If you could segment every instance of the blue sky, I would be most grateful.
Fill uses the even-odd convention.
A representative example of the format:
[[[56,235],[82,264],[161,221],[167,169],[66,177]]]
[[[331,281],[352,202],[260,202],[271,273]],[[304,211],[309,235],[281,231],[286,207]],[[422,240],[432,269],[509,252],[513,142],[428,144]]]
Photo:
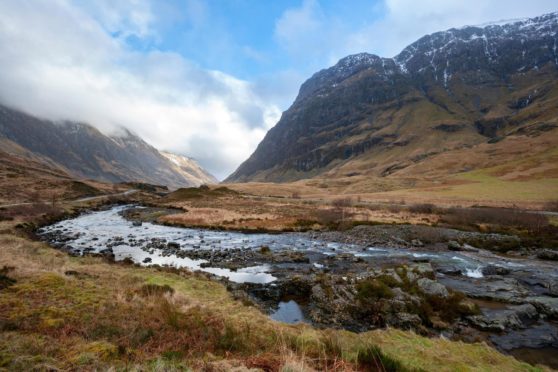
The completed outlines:
[[[186,58],[190,59],[207,68],[219,70],[244,79],[253,79],[258,76],[272,74],[279,71],[290,70],[302,71],[316,68],[308,63],[325,67],[328,62],[318,58],[309,61],[306,55],[294,55],[285,50],[276,32],[277,23],[286,12],[305,6],[298,0],[274,1],[256,0],[213,0],[189,6],[195,8],[194,15],[169,16],[170,23],[161,26],[160,40],[143,43],[136,38],[130,38],[129,43],[138,48],[153,47],[180,52]],[[381,16],[382,3],[378,1],[358,0],[343,2],[330,0],[317,2],[307,2],[308,6],[314,7],[327,18],[336,18],[348,32],[353,32]],[[174,0],[168,6],[175,9],[178,14],[184,5],[184,1]]]
[[[391,58],[410,43],[426,34],[450,28],[506,19],[530,17],[558,10],[555,0],[385,0],[10,0],[1,0],[0,5],[0,103],[52,120],[75,120],[89,123],[107,134],[118,135],[124,127],[136,133],[157,148],[193,157],[219,178],[224,178],[252,153],[265,134],[279,119],[295,98],[301,83],[318,70],[330,66],[349,53],[368,52]]]

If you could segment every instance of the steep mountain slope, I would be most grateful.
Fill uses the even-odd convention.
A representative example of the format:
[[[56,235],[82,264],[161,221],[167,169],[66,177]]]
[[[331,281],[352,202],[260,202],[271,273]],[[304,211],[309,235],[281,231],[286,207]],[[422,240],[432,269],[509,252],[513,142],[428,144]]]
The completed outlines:
[[[171,188],[197,185],[198,172],[189,174],[187,169],[178,169],[176,165],[154,148],[132,133],[126,131],[120,136],[106,136],[93,127],[86,124],[72,122],[56,123],[46,120],[42,120],[12,109],[0,106],[0,136],[3,150],[40,161],[78,178],[87,178],[111,182],[138,181],[169,186]]]
[[[176,173],[180,174],[194,186],[199,186],[205,184],[215,184],[220,182],[216,178],[204,169],[193,159],[185,156],[162,151],[161,154],[171,162]]]
[[[364,176],[387,177],[440,176],[494,165],[492,154],[498,147],[500,161],[513,163],[527,155],[544,154],[558,147],[558,12],[535,18],[481,27],[470,26],[436,33],[423,37],[406,48],[394,58],[383,58],[365,53],[346,57],[330,68],[318,72],[302,85],[294,103],[282,116],[276,126],[269,131],[254,153],[225,181],[286,181],[314,177],[347,177]],[[558,167],[550,165],[546,172],[558,176]],[[525,151],[504,150],[508,143]],[[447,154],[460,154],[448,161]],[[528,146],[537,138],[536,147]]]

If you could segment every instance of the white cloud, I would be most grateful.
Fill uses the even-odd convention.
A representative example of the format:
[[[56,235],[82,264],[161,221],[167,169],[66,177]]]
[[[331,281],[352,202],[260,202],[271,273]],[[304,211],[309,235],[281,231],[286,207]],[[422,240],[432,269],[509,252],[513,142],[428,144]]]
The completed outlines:
[[[521,0],[508,0],[504,2],[499,0],[456,0],[452,1],[442,0],[424,0],[419,2],[411,0],[385,0],[386,14],[384,18],[361,29],[349,36],[347,44],[351,52],[359,51],[367,51],[389,57],[396,55],[406,46],[422,36],[446,29],[468,25],[477,25],[488,22],[509,19],[532,17],[557,10],[556,0],[532,0],[528,2]]]
[[[302,54],[306,57],[315,48],[309,47],[324,36],[322,33],[328,20],[322,12],[317,0],[304,0],[300,8],[287,9],[277,21],[275,27],[275,36],[280,45],[284,47],[288,52],[295,56]]]
[[[141,38],[153,37],[156,34],[153,25],[156,21],[152,11],[150,0],[121,0],[117,1],[111,0],[96,0],[93,2],[82,2],[81,4],[91,16],[95,17],[102,26],[112,34],[116,34],[123,38],[130,36],[135,36]]]
[[[131,129],[156,147],[193,156],[219,177],[225,177],[242,161],[247,158],[279,116],[279,111],[275,105],[265,102],[256,94],[251,84],[220,72],[201,69],[176,53],[154,51],[146,53],[135,52],[126,47],[122,36],[112,37],[111,32],[139,37],[152,37],[153,33],[150,28],[151,18],[148,7],[140,7],[130,13],[126,11],[144,2],[129,1],[130,7],[112,8],[110,12],[105,10],[103,1],[97,17],[63,0],[48,1],[10,0],[0,2],[0,101],[45,118],[78,120],[90,123],[109,133],[121,126]]]
[[[406,46],[426,34],[464,25],[475,25],[497,20],[530,17],[557,10],[556,0],[532,0],[528,2],[521,0],[508,0],[504,2],[499,0],[385,0],[381,5],[371,2],[367,9],[355,8],[355,12],[366,14],[378,14],[379,6],[383,15],[362,25],[351,24],[350,20],[340,19],[337,15],[326,13],[317,0],[304,0],[300,7],[286,10],[275,25],[275,36],[281,46],[296,59],[310,64],[311,68],[324,67],[349,54],[367,52],[390,58],[397,54]]]
[[[254,82],[247,82],[221,72],[204,69],[176,53],[157,51],[161,36],[157,31],[168,30],[173,19],[184,21],[190,26],[182,37],[184,43],[191,45],[211,42],[211,47],[199,49],[209,60],[226,59],[229,53],[241,53],[253,60],[266,64],[281,54],[271,48],[264,53],[247,45],[236,48],[225,26],[214,19],[207,4],[200,0],[183,0],[177,3],[149,0],[1,0],[0,5],[0,101],[40,116],[52,119],[69,119],[89,122],[107,133],[121,126],[131,129],[156,147],[193,156],[218,177],[225,177],[250,155],[266,132],[281,116],[278,107],[285,108],[292,102],[301,82],[319,68],[327,67],[346,55],[364,51],[392,57],[408,44],[425,34],[453,27],[509,18],[533,16],[556,10],[555,0],[508,1],[388,0],[379,5],[373,1],[367,9],[354,8],[354,12],[371,15],[369,22],[355,23],[345,15],[328,13],[328,7],[317,0],[303,0],[300,6],[286,10],[274,25],[274,39],[281,51],[286,52],[294,62],[279,71],[259,75]],[[133,51],[128,44],[140,45],[145,51]]]

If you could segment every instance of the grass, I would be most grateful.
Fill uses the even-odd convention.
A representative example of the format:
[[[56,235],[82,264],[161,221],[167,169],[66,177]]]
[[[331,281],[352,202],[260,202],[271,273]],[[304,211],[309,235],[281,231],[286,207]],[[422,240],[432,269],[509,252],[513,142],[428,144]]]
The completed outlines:
[[[449,190],[444,190],[440,195],[455,196],[459,196],[474,200],[491,199],[493,200],[506,201],[516,200],[521,201],[545,201],[554,199],[558,193],[558,178],[552,178],[525,180],[517,181],[505,180],[490,174],[490,170],[480,170],[466,173],[460,175],[455,179],[466,181],[467,183],[454,186]]]
[[[506,180],[490,174],[490,170],[478,170],[457,175],[446,179],[445,183],[439,186],[420,187],[411,189],[405,189],[369,195],[369,198],[375,198],[381,200],[398,200],[402,199],[419,203],[452,204],[458,204],[467,205],[480,204],[494,206],[509,207],[516,205],[540,208],[547,202],[555,199],[558,194],[558,178],[553,178],[518,180]]]
[[[104,369],[175,370],[190,368],[196,370],[216,368],[227,370],[236,366],[257,367],[269,370],[294,369],[362,370],[370,367],[379,370],[537,370],[528,365],[502,355],[485,345],[455,343],[439,339],[430,340],[408,332],[387,330],[356,334],[344,331],[318,330],[305,325],[290,326],[274,322],[255,308],[246,306],[232,299],[224,286],[201,275],[184,272],[108,264],[97,258],[73,258],[42,244],[8,234],[0,235],[0,267],[15,267],[6,273],[14,282],[0,291],[0,368],[10,370],[53,369]]]

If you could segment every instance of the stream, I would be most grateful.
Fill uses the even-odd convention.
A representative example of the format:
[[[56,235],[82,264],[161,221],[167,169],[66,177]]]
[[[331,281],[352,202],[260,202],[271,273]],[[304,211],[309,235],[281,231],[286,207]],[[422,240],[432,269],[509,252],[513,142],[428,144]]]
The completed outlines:
[[[266,264],[241,268],[235,271],[226,268],[210,267],[202,267],[208,261],[203,259],[198,260],[166,254],[164,249],[144,249],[150,242],[177,243],[185,251],[191,250],[226,251],[233,249],[248,250],[256,250],[264,246],[276,251],[284,250],[313,253],[319,256],[330,256],[342,253],[365,259],[378,261],[397,258],[416,260],[427,260],[443,267],[461,270],[466,277],[479,278],[483,277],[482,268],[492,264],[497,264],[516,268],[526,266],[519,260],[504,260],[494,255],[477,256],[469,253],[423,251],[378,247],[366,247],[353,244],[344,244],[313,239],[302,233],[262,234],[247,234],[225,231],[174,227],[145,222],[140,227],[121,217],[121,212],[132,206],[119,206],[103,211],[91,212],[41,228],[38,235],[53,237],[50,243],[78,255],[89,253],[100,253],[110,245],[117,261],[127,258],[141,265],[164,265],[201,271],[224,277],[233,282],[242,283],[246,282],[263,284],[273,282],[276,278],[269,273],[270,267]],[[317,269],[324,267],[322,263],[312,262]]]
[[[476,300],[483,313],[476,326],[500,349],[528,361],[547,353],[550,367],[558,367],[556,359],[549,356],[558,353],[558,328],[554,322],[558,316],[558,270],[554,262],[499,256],[483,249],[459,252],[427,248],[399,248],[342,243],[325,240],[313,233],[247,234],[235,232],[165,226],[147,222],[140,223],[125,219],[121,212],[137,206],[118,206],[105,210],[85,213],[77,217],[61,221],[39,229],[38,234],[51,245],[75,255],[94,254],[105,254],[118,261],[127,259],[144,266],[155,265],[169,266],[205,272],[240,285],[259,285],[269,289],[277,288],[283,281],[302,272],[311,273],[329,272],[338,274],[346,281],[345,275],[357,275],[371,268],[381,268],[395,265],[426,262],[435,270],[437,281],[448,288],[457,290]],[[305,304],[300,304],[293,298],[276,300],[270,311],[270,318],[288,323],[311,322],[305,312]],[[262,253],[262,247],[270,251],[269,255]],[[498,272],[490,272],[494,267],[498,268]]]

